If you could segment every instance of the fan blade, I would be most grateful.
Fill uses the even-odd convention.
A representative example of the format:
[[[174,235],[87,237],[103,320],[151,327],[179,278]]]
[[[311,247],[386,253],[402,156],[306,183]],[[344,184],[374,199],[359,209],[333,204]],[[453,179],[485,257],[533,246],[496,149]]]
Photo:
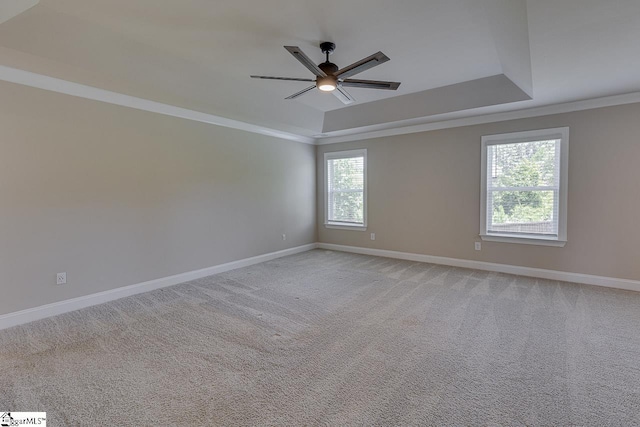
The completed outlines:
[[[378,52],[370,56],[348,66],[336,72],[334,75],[338,78],[343,79],[347,78],[383,63],[391,60],[385,55],[381,52]]]
[[[346,90],[339,86],[337,86],[335,90],[331,92],[333,95],[346,105],[352,104],[355,100]]]
[[[309,87],[308,87],[292,95],[285,98],[286,99],[293,99],[300,96],[309,91],[313,90],[316,86],[314,85]]]
[[[369,80],[347,79],[341,82],[342,86],[346,87],[367,88],[372,89],[393,90],[397,90],[401,83],[399,82],[377,81]]]
[[[300,62],[315,75],[321,77],[325,77],[326,75],[316,64],[301,51],[299,47],[295,46],[283,46],[288,51]]]
[[[267,76],[263,76],[252,75],[250,76],[251,78],[262,79],[277,80],[294,81],[313,82],[316,80],[305,78],[299,78],[281,77]]]

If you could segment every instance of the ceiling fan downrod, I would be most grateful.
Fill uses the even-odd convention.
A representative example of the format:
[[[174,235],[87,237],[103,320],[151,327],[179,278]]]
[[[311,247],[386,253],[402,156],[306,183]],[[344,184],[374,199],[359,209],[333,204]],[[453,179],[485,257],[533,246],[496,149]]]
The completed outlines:
[[[336,45],[331,42],[322,42],[320,45],[321,50],[326,56],[326,61],[317,65],[323,72],[329,76],[331,76],[336,73],[339,69],[337,65],[329,61],[329,56],[335,49]]]

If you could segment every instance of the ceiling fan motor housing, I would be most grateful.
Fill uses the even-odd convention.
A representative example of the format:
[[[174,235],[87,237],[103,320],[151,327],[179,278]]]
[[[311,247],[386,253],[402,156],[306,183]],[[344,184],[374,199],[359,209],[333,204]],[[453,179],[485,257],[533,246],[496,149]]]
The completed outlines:
[[[336,64],[329,62],[324,62],[320,64],[318,64],[318,66],[324,73],[328,75],[332,75],[337,72],[339,68]]]

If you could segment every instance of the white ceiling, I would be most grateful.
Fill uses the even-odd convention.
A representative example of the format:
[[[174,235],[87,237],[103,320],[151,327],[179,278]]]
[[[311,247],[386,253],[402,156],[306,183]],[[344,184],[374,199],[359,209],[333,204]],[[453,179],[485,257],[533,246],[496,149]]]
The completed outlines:
[[[205,0],[42,0],[35,6],[0,24],[0,65],[6,66],[227,118],[307,136],[319,134],[335,135],[361,131],[369,126],[396,126],[409,120],[412,124],[426,122],[443,114],[472,115],[532,107],[640,91],[640,0],[405,0],[393,3],[387,0],[314,1],[262,0],[209,1]],[[294,100],[283,99],[309,84],[249,79],[250,74],[303,77],[312,75],[281,46],[296,45],[318,63],[324,60],[317,43],[327,40],[338,44],[331,60],[342,67],[380,50],[392,59],[355,77],[403,82],[397,92],[349,88],[357,103],[345,107],[335,97],[314,90]]]

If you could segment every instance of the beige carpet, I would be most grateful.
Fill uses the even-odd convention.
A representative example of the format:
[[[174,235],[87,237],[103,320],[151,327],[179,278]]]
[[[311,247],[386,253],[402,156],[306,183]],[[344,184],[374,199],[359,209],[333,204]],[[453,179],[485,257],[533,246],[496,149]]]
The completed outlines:
[[[336,425],[554,425],[638,425],[640,421],[640,293],[614,290],[352,254],[317,250],[128,298],[0,332],[0,410],[47,411],[49,426],[101,425]]]

